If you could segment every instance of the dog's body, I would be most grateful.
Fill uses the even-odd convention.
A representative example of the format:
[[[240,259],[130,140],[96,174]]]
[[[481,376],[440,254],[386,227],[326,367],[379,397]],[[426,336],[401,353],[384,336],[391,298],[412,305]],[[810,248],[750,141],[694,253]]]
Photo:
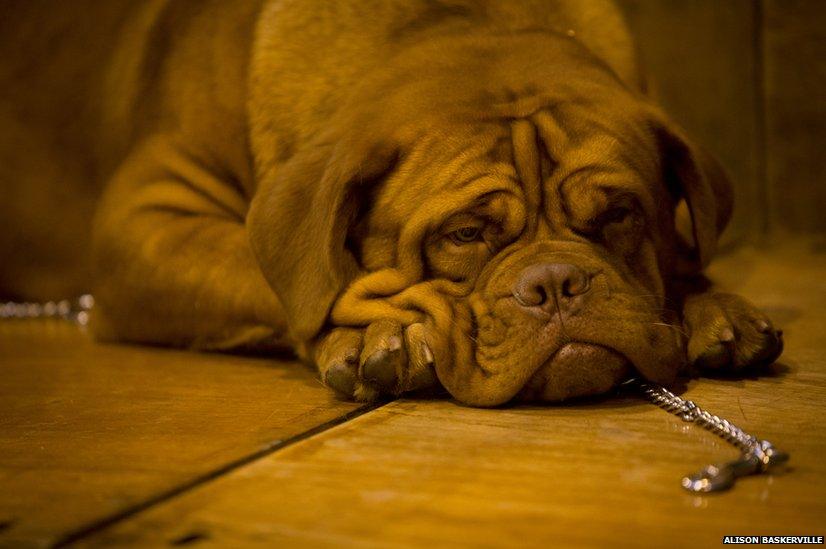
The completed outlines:
[[[323,381],[351,397],[370,398],[379,392],[399,393],[440,383],[463,402],[489,406],[520,396],[548,401],[607,391],[635,368],[651,379],[668,383],[687,360],[710,367],[744,367],[774,359],[781,341],[766,319],[742,299],[674,281],[698,277],[730,212],[730,190],[722,172],[646,99],[631,40],[615,7],[604,0],[488,1],[194,2],[88,2],[88,6],[17,2],[1,30],[0,181],[2,215],[0,293],[28,299],[63,297],[92,287],[98,302],[92,328],[102,338],[213,349],[291,347],[318,364]]]

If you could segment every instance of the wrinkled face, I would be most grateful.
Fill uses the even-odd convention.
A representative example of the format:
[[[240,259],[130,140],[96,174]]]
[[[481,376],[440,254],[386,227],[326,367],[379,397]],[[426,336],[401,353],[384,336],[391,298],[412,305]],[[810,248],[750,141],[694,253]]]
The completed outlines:
[[[605,392],[637,370],[650,379],[669,382],[683,358],[681,337],[665,313],[663,273],[674,204],[663,183],[657,149],[646,128],[625,120],[611,126],[559,110],[553,115],[544,111],[523,119],[455,126],[421,137],[371,198],[372,207],[353,232],[361,265],[370,273],[350,286],[332,312],[333,323],[346,324],[370,309],[382,317],[397,309],[403,321],[422,320],[433,328],[438,378],[455,397],[469,404],[494,405],[515,398],[550,401]]]

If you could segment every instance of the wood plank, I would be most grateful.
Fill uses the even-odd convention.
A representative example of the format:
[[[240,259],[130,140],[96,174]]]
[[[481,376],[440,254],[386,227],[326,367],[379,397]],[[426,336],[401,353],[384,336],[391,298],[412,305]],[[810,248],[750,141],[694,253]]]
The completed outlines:
[[[0,547],[45,546],[67,534],[137,506],[219,469],[357,409],[356,405],[334,399],[306,367],[292,361],[205,354],[93,343],[74,326],[56,321],[0,321]]]
[[[705,379],[689,382],[686,396],[791,452],[791,470],[784,474],[742,479],[732,492],[704,496],[689,494],[679,486],[681,476],[709,463],[736,457],[737,452],[716,437],[634,397],[622,397],[558,407],[514,407],[490,410],[466,408],[449,401],[400,400],[291,446],[84,540],[83,546],[187,544],[200,547],[337,546],[602,546],[706,546],[720,543],[723,535],[824,535],[826,510],[826,433],[821,425],[826,413],[826,283],[826,255],[798,247],[765,254],[747,250],[717,264],[717,275],[764,306],[786,330],[787,352],[770,372],[741,379]]]
[[[758,88],[759,62],[756,44],[758,2],[751,0],[694,0],[689,2],[668,0],[619,0],[638,44],[644,65],[651,77],[653,94],[671,116],[684,127],[697,142],[707,147],[726,167],[734,184],[736,205],[733,219],[726,236],[726,241],[753,240],[764,228],[766,215],[764,199],[760,126],[758,116],[762,116]]]
[[[826,111],[823,90],[826,86],[826,33],[823,28],[826,17],[826,3],[821,0],[765,0],[764,5],[764,50],[766,110],[767,174],[773,229],[826,233],[826,218],[823,214],[823,207],[826,202],[826,164],[823,160],[823,148],[826,143]]]

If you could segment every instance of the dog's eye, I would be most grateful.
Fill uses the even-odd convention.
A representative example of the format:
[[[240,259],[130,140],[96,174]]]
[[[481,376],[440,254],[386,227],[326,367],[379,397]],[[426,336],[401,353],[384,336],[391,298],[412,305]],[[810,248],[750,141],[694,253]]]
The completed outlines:
[[[589,239],[603,240],[607,237],[606,232],[627,231],[632,230],[638,226],[639,219],[635,212],[634,208],[622,206],[620,207],[615,207],[605,211],[581,225],[571,227],[575,232]]]
[[[616,207],[605,212],[596,218],[594,225],[598,227],[603,227],[609,224],[616,223],[620,223],[624,221],[632,214],[632,210],[627,207]]]
[[[456,244],[463,244],[473,242],[479,240],[482,232],[481,228],[477,227],[464,227],[450,233],[450,237]]]

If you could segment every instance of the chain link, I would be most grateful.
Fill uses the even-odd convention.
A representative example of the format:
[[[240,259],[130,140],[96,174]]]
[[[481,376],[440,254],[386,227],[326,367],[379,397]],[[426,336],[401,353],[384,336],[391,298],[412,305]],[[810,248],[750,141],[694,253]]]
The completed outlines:
[[[51,318],[67,320],[85,327],[89,320],[89,313],[94,306],[94,297],[89,294],[85,294],[74,300],[51,301],[43,303],[25,302],[8,302],[0,303],[0,319],[18,320],[31,319],[47,319]]]

